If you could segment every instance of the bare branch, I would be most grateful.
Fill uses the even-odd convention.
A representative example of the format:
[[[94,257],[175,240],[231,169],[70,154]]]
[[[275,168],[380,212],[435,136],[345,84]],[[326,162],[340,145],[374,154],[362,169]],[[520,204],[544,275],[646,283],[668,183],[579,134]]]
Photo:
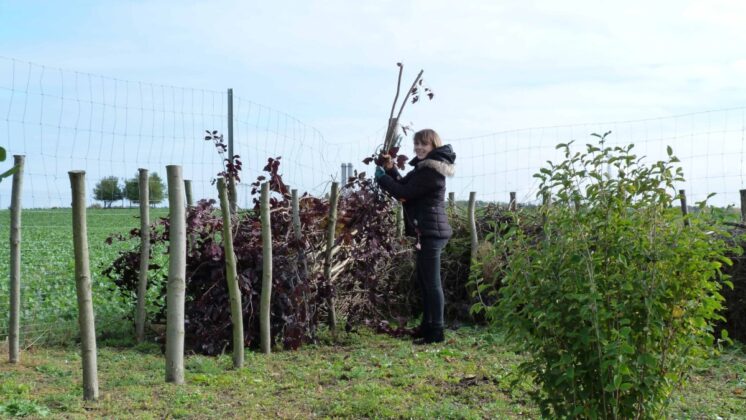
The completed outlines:
[[[414,81],[412,85],[408,91],[401,105],[400,109],[396,118],[398,120],[400,117],[409,97],[412,91],[415,87],[422,76],[424,70],[421,70]]]
[[[389,119],[393,118],[393,116],[397,101],[399,96],[403,69],[403,64],[401,63],[397,63],[399,69],[397,85],[397,88],[394,100],[392,105]]]

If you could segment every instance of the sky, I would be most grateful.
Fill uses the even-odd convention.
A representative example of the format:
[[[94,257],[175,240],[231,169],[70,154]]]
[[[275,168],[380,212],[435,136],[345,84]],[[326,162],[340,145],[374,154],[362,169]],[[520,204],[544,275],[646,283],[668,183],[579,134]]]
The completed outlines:
[[[435,128],[446,140],[486,136],[484,142],[502,141],[487,135],[521,129],[649,119],[746,106],[746,38],[746,2],[735,0],[691,1],[495,1],[228,1],[0,1],[0,57],[125,80],[218,91],[232,88],[237,96],[285,113],[320,131],[327,142],[351,145],[342,160],[356,160],[372,153],[386,123],[396,84],[397,62],[404,62],[404,84],[408,84],[422,68],[426,84],[435,92],[434,100],[407,106],[402,119],[416,128]],[[733,129],[733,116],[714,114],[723,130]],[[472,178],[491,173],[489,169],[469,169]],[[492,144],[480,145],[491,156],[501,150]],[[462,143],[465,154],[479,154],[478,148]],[[712,124],[687,118],[673,124]],[[733,150],[743,154],[743,146],[733,143]],[[709,169],[703,179],[717,176]],[[462,183],[460,193],[474,183]],[[690,156],[703,154],[691,149]],[[556,142],[551,136],[541,141]],[[492,165],[488,159],[478,165]]]

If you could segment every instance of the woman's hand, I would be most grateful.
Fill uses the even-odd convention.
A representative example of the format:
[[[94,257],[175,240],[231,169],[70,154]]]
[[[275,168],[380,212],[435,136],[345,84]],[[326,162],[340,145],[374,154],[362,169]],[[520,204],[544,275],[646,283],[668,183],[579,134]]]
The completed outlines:
[[[393,168],[393,162],[390,155],[386,154],[384,154],[383,156],[382,154],[383,161],[383,165],[382,165],[385,170],[388,170]]]
[[[377,165],[376,170],[374,175],[374,179],[377,181],[385,174],[384,169]]]

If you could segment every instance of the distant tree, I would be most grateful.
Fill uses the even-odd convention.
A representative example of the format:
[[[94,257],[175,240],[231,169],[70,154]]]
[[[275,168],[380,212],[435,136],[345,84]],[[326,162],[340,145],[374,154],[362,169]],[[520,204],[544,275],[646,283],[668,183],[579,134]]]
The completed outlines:
[[[96,200],[103,201],[105,208],[111,208],[112,203],[123,199],[124,195],[122,190],[120,187],[118,178],[114,176],[109,176],[100,180],[94,189],[94,197]]]
[[[166,192],[166,187],[163,181],[157,173],[158,172],[153,172],[149,178],[149,200],[152,205],[159,204],[164,200]]]
[[[124,184],[124,197],[132,203],[139,203],[139,184],[138,177],[136,176],[129,179],[125,179]]]
[[[149,176],[149,201],[151,205],[154,205],[160,203],[164,200],[165,192],[166,187],[158,174],[155,172]],[[137,175],[135,177],[125,180],[125,184],[123,193],[125,198],[133,203],[139,203],[139,179]]]

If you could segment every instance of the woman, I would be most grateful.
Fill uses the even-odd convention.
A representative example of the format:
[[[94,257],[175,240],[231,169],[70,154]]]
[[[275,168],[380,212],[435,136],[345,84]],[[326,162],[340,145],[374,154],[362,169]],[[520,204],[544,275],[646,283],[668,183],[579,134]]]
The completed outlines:
[[[444,341],[444,298],[440,273],[440,255],[452,233],[445,210],[446,177],[453,176],[455,169],[455,154],[449,144],[444,146],[436,131],[429,129],[424,129],[414,134],[414,151],[417,156],[408,163],[415,168],[402,178],[389,157],[384,164],[385,170],[378,166],[376,170],[375,179],[382,188],[394,197],[403,202],[407,235],[417,238],[416,266],[417,280],[422,291],[424,309],[417,342],[425,344]]]

